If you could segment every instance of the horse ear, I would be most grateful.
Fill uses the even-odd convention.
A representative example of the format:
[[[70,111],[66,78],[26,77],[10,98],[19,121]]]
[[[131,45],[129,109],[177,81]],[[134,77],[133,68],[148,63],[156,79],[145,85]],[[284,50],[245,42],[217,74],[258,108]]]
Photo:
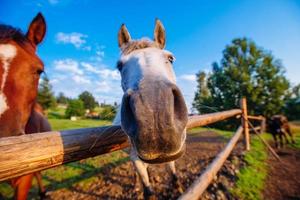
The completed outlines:
[[[127,43],[131,40],[131,37],[125,25],[126,24],[122,24],[122,25],[118,33],[118,43],[119,47],[123,47],[121,46]]]
[[[40,13],[38,13],[34,19],[32,21],[30,25],[27,33],[26,36],[31,43],[36,46],[37,45],[42,41],[45,35],[46,31],[46,23],[44,18],[42,14]]]
[[[163,49],[165,47],[166,39],[165,31],[164,27],[159,19],[156,19],[155,25],[154,36],[154,41],[158,44],[161,49]]]

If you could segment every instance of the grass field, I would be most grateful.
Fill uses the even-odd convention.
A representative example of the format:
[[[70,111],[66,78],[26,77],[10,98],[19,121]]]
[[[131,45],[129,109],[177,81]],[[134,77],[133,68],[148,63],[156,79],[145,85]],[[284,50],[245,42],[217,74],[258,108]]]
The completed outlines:
[[[99,120],[93,120],[83,119],[75,121],[72,121],[68,119],[49,119],[49,121],[53,130],[60,130],[75,129],[80,128],[93,127],[109,125],[111,124],[111,121]]]

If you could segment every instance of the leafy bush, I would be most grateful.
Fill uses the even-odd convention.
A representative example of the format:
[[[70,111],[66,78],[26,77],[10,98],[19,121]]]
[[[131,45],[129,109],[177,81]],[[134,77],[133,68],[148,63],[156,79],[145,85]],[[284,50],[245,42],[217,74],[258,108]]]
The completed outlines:
[[[70,100],[68,104],[67,108],[65,112],[65,116],[68,118],[70,118],[72,116],[83,116],[85,112],[84,105],[82,101],[78,99],[74,99],[76,100]]]
[[[113,120],[116,114],[116,107],[115,107],[111,105],[105,105],[104,107],[103,105],[99,114],[101,119],[108,120]]]

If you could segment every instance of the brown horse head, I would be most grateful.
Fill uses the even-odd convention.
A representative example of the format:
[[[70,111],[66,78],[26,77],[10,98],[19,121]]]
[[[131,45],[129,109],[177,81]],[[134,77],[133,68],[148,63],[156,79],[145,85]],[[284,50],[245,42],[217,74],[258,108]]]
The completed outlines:
[[[186,135],[187,113],[186,105],[181,92],[176,84],[176,80],[172,65],[175,58],[172,53],[164,49],[166,40],[164,27],[160,21],[156,19],[156,26],[154,32],[154,41],[148,39],[132,40],[129,33],[124,25],[121,26],[118,39],[121,50],[121,57],[118,62],[118,68],[121,74],[121,83],[124,94],[119,115],[115,120],[116,124],[119,120],[123,129],[129,137],[133,146],[136,151],[139,158],[148,163],[159,163],[174,160],[179,157],[183,153]]]
[[[46,30],[46,24],[43,16],[39,13],[32,21],[26,34],[22,34],[18,29],[5,25],[0,25],[0,137],[24,134],[24,129],[29,117],[37,95],[38,85],[39,78],[44,69],[43,63],[36,54],[36,47],[44,38]]]

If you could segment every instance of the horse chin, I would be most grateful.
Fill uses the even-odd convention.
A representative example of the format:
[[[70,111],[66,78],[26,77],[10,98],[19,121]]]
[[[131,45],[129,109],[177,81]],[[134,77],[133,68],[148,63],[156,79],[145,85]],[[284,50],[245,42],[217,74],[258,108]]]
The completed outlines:
[[[169,155],[165,155],[164,153],[164,155],[154,156],[154,158],[148,159],[150,158],[146,158],[141,155],[138,155],[139,158],[144,162],[151,164],[157,164],[173,161],[178,159],[179,158],[185,153],[186,145],[184,144],[180,150],[180,151],[174,154]]]

